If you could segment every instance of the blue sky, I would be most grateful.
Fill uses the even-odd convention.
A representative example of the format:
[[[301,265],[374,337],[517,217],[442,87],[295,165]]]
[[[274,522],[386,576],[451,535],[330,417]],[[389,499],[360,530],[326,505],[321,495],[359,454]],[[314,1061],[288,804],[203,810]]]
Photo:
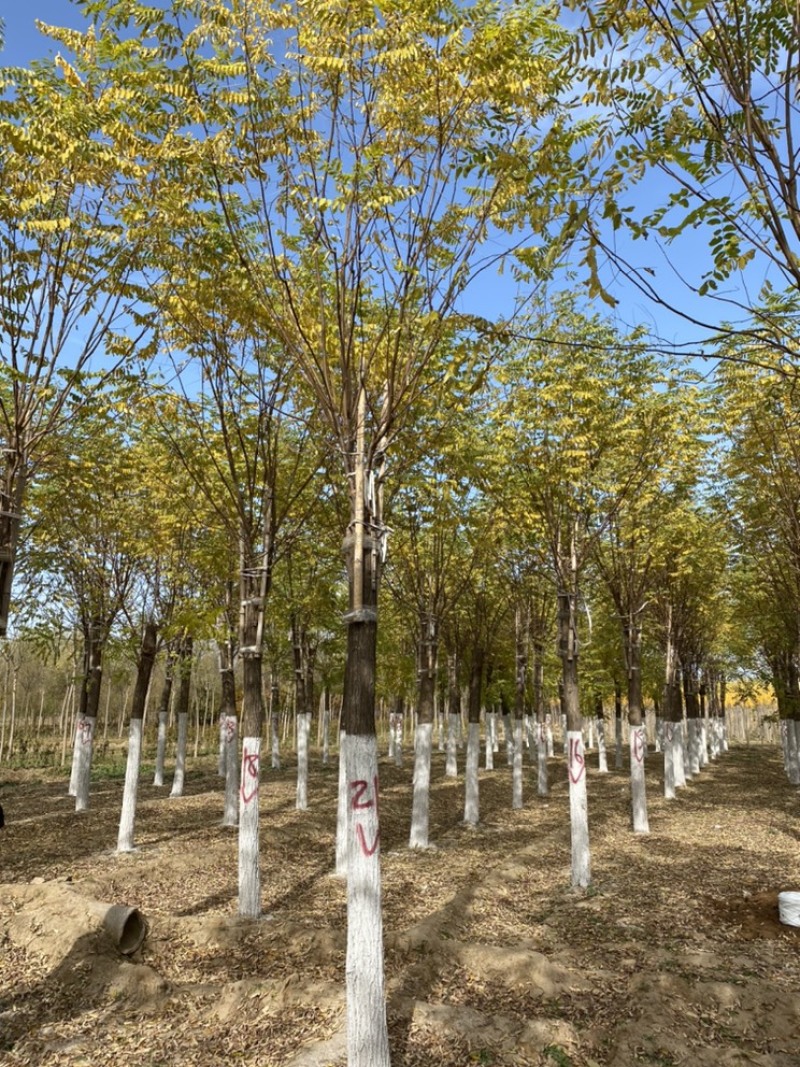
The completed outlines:
[[[644,276],[661,295],[691,311],[696,317],[712,324],[733,313],[717,306],[711,301],[701,301],[693,296],[683,284],[682,277],[698,277],[698,264],[708,259],[707,237],[702,234],[691,234],[665,252],[654,242],[625,242],[621,247],[634,263],[646,272]],[[8,65],[27,65],[31,60],[56,50],[53,44],[36,30],[34,20],[78,28],[84,24],[82,16],[70,0],[0,0],[0,7],[5,24],[5,51],[0,56],[0,61]],[[701,347],[708,330],[686,322],[650,301],[629,284],[609,273],[606,277],[619,301],[616,310],[612,312],[603,304],[597,310],[616,318],[621,332],[640,324],[663,339],[668,345]],[[498,308],[505,310],[512,305],[511,280],[508,272],[501,278],[486,272],[470,291],[470,310],[489,316],[495,314]],[[641,187],[640,195],[662,197],[663,191],[654,180],[653,185]],[[750,286],[757,290],[764,279],[751,275]]]

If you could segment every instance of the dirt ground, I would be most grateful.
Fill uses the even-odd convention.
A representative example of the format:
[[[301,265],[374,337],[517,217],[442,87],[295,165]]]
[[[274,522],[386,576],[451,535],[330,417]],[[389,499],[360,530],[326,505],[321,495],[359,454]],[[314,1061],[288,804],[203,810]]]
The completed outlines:
[[[551,760],[552,795],[541,800],[528,769],[524,810],[511,811],[511,771],[504,765],[480,775],[481,825],[474,830],[463,825],[463,780],[446,780],[442,754],[434,754],[430,851],[407,850],[412,767],[381,762],[382,857],[389,1025],[393,1067],[546,1067],[628,1067],[633,1064],[796,1067],[800,1065],[800,929],[778,923],[777,891],[800,890],[800,794],[788,785],[776,750],[740,747],[710,766],[670,803],[662,798],[661,757],[648,758],[649,837],[630,833],[625,771],[600,775],[590,753],[589,798],[594,884],[585,893],[570,890],[566,772],[560,759]],[[8,824],[0,833],[0,1004],[0,1065],[179,1067],[243,1064],[249,1067],[339,1067],[343,1064],[345,895],[343,884],[332,876],[337,771],[314,758],[307,812],[295,810],[294,765],[265,773],[261,806],[263,920],[245,923],[236,918],[236,832],[221,827],[222,785],[210,758],[190,763],[185,797],[174,799],[141,777],[135,853],[115,854],[122,777],[96,780],[88,813],[75,815],[65,776],[27,771],[0,772],[0,797]],[[147,940],[129,960],[115,948],[86,902],[93,900],[134,905],[147,920]]]

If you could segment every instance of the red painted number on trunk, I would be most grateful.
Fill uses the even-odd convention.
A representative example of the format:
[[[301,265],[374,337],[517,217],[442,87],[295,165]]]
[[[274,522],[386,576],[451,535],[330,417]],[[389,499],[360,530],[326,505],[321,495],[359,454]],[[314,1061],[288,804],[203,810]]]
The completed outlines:
[[[372,783],[374,796],[364,799],[370,784],[365,780],[356,780],[349,783],[349,787],[352,794],[351,807],[352,811],[363,810],[367,810],[378,806],[378,777],[375,776]]]
[[[356,829],[356,837],[362,852],[367,857],[371,857],[376,851],[379,845],[380,833],[379,828],[377,829],[371,846],[367,844],[366,835],[362,824],[357,824]]]
[[[569,775],[572,782],[577,784],[585,773],[585,759],[580,749],[581,745],[579,738],[571,738],[569,744]]]
[[[241,794],[243,802],[247,804],[257,795],[259,783],[259,753],[245,753],[243,757],[243,768]]]

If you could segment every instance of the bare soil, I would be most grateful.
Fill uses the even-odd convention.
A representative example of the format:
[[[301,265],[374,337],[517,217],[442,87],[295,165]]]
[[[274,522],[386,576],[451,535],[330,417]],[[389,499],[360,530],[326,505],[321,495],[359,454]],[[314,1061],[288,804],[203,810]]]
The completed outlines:
[[[381,763],[382,862],[389,1022],[393,1067],[599,1067],[654,1065],[797,1067],[800,1063],[800,929],[779,923],[777,893],[800,888],[800,793],[788,785],[775,750],[741,746],[708,767],[671,802],[663,800],[660,756],[648,757],[649,836],[629,831],[627,770],[599,775],[590,753],[589,794],[594,883],[587,892],[570,889],[567,776],[561,760],[551,760],[552,795],[539,799],[528,771],[524,810],[511,811],[511,769],[480,773],[481,825],[474,830],[463,825],[463,781],[445,779],[442,755],[434,755],[430,851],[407,849],[412,767]],[[344,1062],[344,995],[345,891],[332,875],[337,773],[315,755],[308,812],[296,811],[294,767],[266,772],[261,801],[263,920],[246,922],[236,918],[237,832],[222,828],[222,783],[210,758],[190,763],[184,798],[141,780],[134,854],[115,853],[122,777],[95,781],[89,811],[76,816],[64,774],[4,770],[0,782],[7,827],[0,832],[0,1015],[0,1065],[46,1067],[189,1067],[340,1067]],[[148,937],[131,959],[122,955],[102,928],[90,901],[130,904],[147,917]]]

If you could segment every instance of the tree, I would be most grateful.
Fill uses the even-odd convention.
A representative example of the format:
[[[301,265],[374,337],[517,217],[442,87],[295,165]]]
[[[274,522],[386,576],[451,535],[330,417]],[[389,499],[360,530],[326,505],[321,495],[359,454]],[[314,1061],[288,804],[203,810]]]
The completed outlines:
[[[680,260],[688,292],[714,296],[730,310],[724,317],[732,319],[742,310],[754,318],[749,325],[725,326],[726,333],[777,342],[782,353],[797,361],[796,337],[781,330],[772,305],[750,292],[771,274],[774,288],[796,293],[800,282],[800,207],[797,190],[800,119],[795,41],[800,31],[800,15],[795,7],[764,0],[709,0],[676,7],[665,0],[618,0],[600,5],[573,4],[586,15],[580,55],[587,88],[582,104],[596,110],[600,131],[594,163],[595,195],[614,228],[669,245],[699,228],[707,235],[709,256]],[[613,240],[602,233],[595,219],[590,246],[598,242],[652,300],[669,303],[647,268],[636,271],[613,253]],[[638,187],[655,170],[667,179],[665,195],[639,196]],[[716,330],[715,312],[707,316]]]
[[[514,525],[528,536],[528,551],[533,559],[548,560],[558,599],[558,641],[562,666],[561,695],[567,726],[572,842],[572,881],[578,887],[591,882],[585,763],[578,678],[580,618],[585,601],[580,585],[598,543],[625,499],[634,498],[648,479],[662,444],[652,433],[651,401],[658,379],[652,365],[643,358],[636,338],[620,339],[611,326],[595,316],[584,315],[572,295],[563,296],[533,320],[516,347],[515,358],[502,370],[504,391],[495,414],[505,497]]]
[[[111,149],[103,127],[114,115],[108,99],[83,83],[64,59],[39,63],[29,70],[5,68],[0,79],[0,422],[3,451],[0,466],[0,636],[7,634],[12,584],[26,493],[34,474],[48,458],[49,444],[80,411],[81,403],[115,366],[129,359],[148,335],[148,325],[135,304],[142,293],[133,282],[138,249],[133,241],[120,240],[121,178],[116,155]],[[92,377],[86,373],[97,363],[102,372]]]

